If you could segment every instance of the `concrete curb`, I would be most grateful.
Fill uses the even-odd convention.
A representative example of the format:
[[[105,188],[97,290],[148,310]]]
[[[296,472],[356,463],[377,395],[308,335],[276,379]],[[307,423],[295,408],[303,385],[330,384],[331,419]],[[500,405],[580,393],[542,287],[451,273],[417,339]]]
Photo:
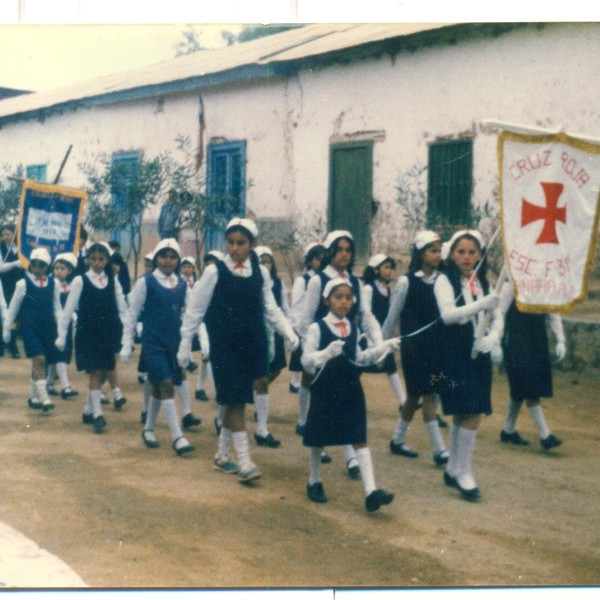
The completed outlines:
[[[87,587],[81,578],[66,564],[58,558],[46,551],[17,531],[5,524],[0,522],[0,588],[35,588],[39,587],[48,588],[66,588]]]

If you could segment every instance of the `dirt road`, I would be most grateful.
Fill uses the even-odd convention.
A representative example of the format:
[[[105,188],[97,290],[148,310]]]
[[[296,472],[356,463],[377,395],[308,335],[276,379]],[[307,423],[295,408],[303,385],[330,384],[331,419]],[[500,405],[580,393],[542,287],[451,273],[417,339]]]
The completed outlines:
[[[396,493],[395,502],[375,513],[365,512],[362,483],[347,477],[341,448],[332,448],[333,463],[323,466],[324,485],[330,501],[322,506],[309,502],[305,495],[308,467],[307,452],[294,432],[297,398],[289,392],[287,371],[272,387],[271,431],[284,442],[280,449],[251,448],[264,477],[252,488],[211,468],[217,438],[212,424],[215,403],[192,401],[194,410],[204,421],[189,437],[197,450],[183,459],[174,455],[162,416],[156,431],[162,447],[153,451],[143,446],[140,435],[141,386],[137,383],[134,364],[120,367],[122,386],[129,401],[120,412],[107,408],[108,429],[100,436],[81,423],[82,395],[71,401],[56,400],[56,409],[46,415],[26,407],[30,363],[5,357],[0,360],[0,433],[1,485],[0,519],[67,563],[91,587],[339,587],[600,585],[600,513],[597,499],[600,492],[598,382],[557,373],[555,399],[545,402],[547,421],[565,444],[548,454],[541,451],[532,421],[524,409],[518,430],[533,443],[528,447],[509,447],[499,442],[507,391],[505,377],[495,373],[494,415],[484,420],[476,445],[474,467],[484,501],[474,505],[459,499],[457,492],[442,485],[442,471],[433,465],[427,437],[419,414],[409,433],[409,443],[422,454],[415,460],[391,455],[387,447],[398,413],[385,376],[364,375],[369,411],[369,433],[377,484]],[[72,370],[74,387],[84,393],[86,381]]]

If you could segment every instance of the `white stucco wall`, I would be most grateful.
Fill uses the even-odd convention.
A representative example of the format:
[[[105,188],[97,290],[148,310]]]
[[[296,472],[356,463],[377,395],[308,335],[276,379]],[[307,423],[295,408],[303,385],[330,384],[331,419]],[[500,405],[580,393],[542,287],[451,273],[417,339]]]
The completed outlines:
[[[354,61],[301,72],[287,80],[276,78],[203,91],[206,120],[206,139],[247,140],[247,209],[260,219],[294,219],[300,228],[312,233],[327,215],[329,144],[362,132],[379,132],[374,145],[373,195],[381,206],[373,222],[372,251],[391,252],[408,241],[403,239],[395,189],[399,176],[418,164],[427,165],[427,145],[440,137],[472,136],[474,140],[474,203],[490,199],[496,184],[496,134],[482,130],[481,121],[491,118],[600,136],[600,121],[596,105],[600,78],[600,24],[556,24],[520,29],[495,37],[474,38],[360,62]],[[86,185],[77,165],[102,153],[141,150],[147,158],[174,148],[177,134],[189,135],[196,144],[198,128],[198,99],[196,91],[166,96],[161,104],[154,99],[68,111],[40,122],[30,119],[0,128],[0,165],[47,163],[49,180],[54,177],[69,143],[74,148],[61,180],[68,185]]]

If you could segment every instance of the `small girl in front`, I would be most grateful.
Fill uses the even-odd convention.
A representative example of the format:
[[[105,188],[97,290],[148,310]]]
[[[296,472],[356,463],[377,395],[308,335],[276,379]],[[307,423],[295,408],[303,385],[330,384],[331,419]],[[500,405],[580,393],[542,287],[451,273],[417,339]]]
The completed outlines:
[[[75,353],[77,370],[89,373],[89,392],[82,418],[83,423],[93,425],[94,432],[100,434],[106,429],[106,422],[102,409],[102,384],[116,368],[116,355],[120,350],[122,330],[126,311],[126,304],[120,283],[115,277],[109,262],[112,251],[106,242],[95,242],[87,249],[87,262],[89,267],[85,274],[74,278],[71,285],[71,290],[59,322],[58,335],[55,345],[61,352],[65,348],[68,329],[74,312],[78,311],[75,338]]]
[[[486,265],[483,255],[484,244],[482,236],[477,230],[458,230],[448,242],[448,256],[445,270],[435,281],[434,292],[443,324],[440,331],[441,369],[443,375],[440,388],[443,412],[453,416],[453,426],[450,431],[450,454],[444,474],[444,483],[459,490],[463,499],[472,502],[478,501],[481,495],[472,473],[472,455],[476,437],[482,414],[490,415],[492,411],[491,400],[492,364],[490,353],[500,345],[500,333],[493,327],[502,321],[495,319],[492,323],[491,332],[480,340],[474,340],[478,321],[484,318],[485,311],[495,309],[499,303],[499,296],[490,289],[486,276]]]
[[[217,403],[225,407],[214,464],[215,468],[226,473],[236,473],[241,482],[247,483],[260,478],[262,474],[251,459],[245,420],[245,404],[253,404],[253,391],[258,394],[267,392],[267,348],[266,325],[283,335],[291,352],[299,345],[299,339],[276,303],[271,289],[272,283],[268,270],[260,265],[257,255],[252,251],[258,232],[256,224],[247,218],[233,218],[225,229],[226,257],[207,267],[192,291],[181,328],[182,338],[178,355],[179,365],[184,368],[191,357],[191,341],[201,322],[205,321],[210,341],[210,356],[216,389]],[[229,453],[232,441],[237,457],[237,464],[231,460]]]
[[[179,457],[195,449],[182,433],[175,398],[175,388],[179,392],[184,414],[182,425],[186,429],[201,422],[192,415],[188,392],[183,372],[177,363],[177,352],[180,340],[179,331],[189,289],[186,283],[177,273],[180,260],[180,248],[176,239],[168,238],[159,242],[155,249],[153,260],[155,268],[152,273],[138,279],[130,295],[130,304],[122,342],[121,359],[128,363],[132,354],[134,330],[140,315],[143,322],[141,360],[144,364],[151,390],[142,438],[145,445],[150,448],[158,448],[159,444],[154,431],[156,420],[162,407],[171,435],[173,449]]]
[[[390,352],[399,347],[399,338],[391,339],[362,351],[359,346],[359,329],[346,317],[354,304],[354,292],[352,287],[344,278],[333,278],[324,286],[323,297],[329,311],[325,317],[310,325],[303,346],[302,364],[308,373],[315,375],[311,385],[311,400],[303,440],[304,445],[310,448],[310,473],[307,489],[308,499],[321,504],[327,501],[320,475],[321,465],[320,455],[324,446],[351,444],[354,448],[365,490],[365,505],[367,511],[372,512],[392,502],[394,494],[376,487],[370,450],[367,444],[367,422],[365,397],[360,381],[360,367],[379,362]]]
[[[19,321],[21,325],[21,330],[26,356],[32,360],[32,366],[28,404],[32,409],[40,409],[45,412],[53,409],[54,405],[48,396],[46,384],[46,365],[55,364],[59,356],[54,344],[57,328],[57,318],[60,312],[60,304],[54,291],[55,281],[47,276],[52,262],[49,252],[44,248],[36,248],[31,252],[29,266],[25,278],[18,281],[8,309],[7,323],[4,329],[4,343],[10,342],[10,331],[14,322]]]

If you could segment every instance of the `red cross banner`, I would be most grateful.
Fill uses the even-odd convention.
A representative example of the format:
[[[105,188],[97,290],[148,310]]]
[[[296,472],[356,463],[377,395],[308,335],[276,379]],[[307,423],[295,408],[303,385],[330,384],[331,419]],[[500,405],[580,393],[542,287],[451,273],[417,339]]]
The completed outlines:
[[[521,311],[534,313],[565,312],[587,297],[587,286],[595,249],[598,225],[600,192],[600,146],[561,133],[546,135],[526,135],[503,131],[498,137],[498,152],[500,179],[499,197],[502,234],[508,269],[515,284],[517,305]]]

